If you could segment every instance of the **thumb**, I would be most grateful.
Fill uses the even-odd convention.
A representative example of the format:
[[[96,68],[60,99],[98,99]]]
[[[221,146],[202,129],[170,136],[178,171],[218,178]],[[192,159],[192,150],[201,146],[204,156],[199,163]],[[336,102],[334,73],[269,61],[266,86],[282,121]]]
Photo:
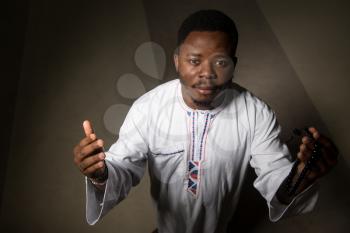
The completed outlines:
[[[91,124],[89,120],[85,120],[83,123],[83,125],[84,131],[86,136],[88,136],[93,133],[94,133],[94,131]]]

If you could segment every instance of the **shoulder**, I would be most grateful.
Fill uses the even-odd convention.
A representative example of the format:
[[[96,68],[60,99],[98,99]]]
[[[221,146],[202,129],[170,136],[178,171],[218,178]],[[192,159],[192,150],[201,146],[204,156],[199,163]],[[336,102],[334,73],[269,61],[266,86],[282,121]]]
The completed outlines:
[[[179,85],[179,81],[178,79],[174,79],[161,84],[152,89],[141,96],[135,100],[131,108],[135,108],[142,112],[147,111],[153,110],[156,107],[162,106],[163,105],[167,102],[176,97],[176,90],[178,83]]]
[[[159,113],[162,108],[163,101],[167,99],[171,98],[171,90],[176,90],[177,80],[171,80],[158,86],[147,92],[135,100],[131,106],[127,114],[122,127],[124,130],[136,127],[143,135],[147,135],[148,127],[149,120],[153,117],[158,117]]]
[[[272,108],[261,98],[257,96],[250,91],[242,87],[235,83],[234,82],[230,90],[230,99],[228,111],[232,114],[230,115],[235,114],[237,119],[246,129],[250,129],[253,135],[257,128],[264,126],[274,125],[276,120],[276,115]]]
[[[241,106],[245,106],[246,110],[249,112],[258,112],[263,110],[272,111],[271,107],[261,98],[257,96],[253,93],[245,88],[236,83],[232,83],[232,84],[229,90],[230,91],[231,103],[232,104]]]

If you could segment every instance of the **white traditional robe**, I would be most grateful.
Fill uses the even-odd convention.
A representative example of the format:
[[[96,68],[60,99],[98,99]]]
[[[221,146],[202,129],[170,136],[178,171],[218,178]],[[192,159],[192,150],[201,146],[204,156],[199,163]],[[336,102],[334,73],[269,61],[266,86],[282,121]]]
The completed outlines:
[[[183,99],[179,78],[158,86],[136,100],[128,113],[119,133],[119,139],[105,152],[108,169],[108,178],[105,191],[99,191],[86,179],[86,215],[88,224],[94,224],[113,207],[126,197],[132,187],[138,184],[145,172],[146,162],[148,164],[151,181],[151,194],[158,214],[157,221],[159,233],[201,233],[224,232],[237,204],[247,168],[249,164],[254,168],[257,175],[254,186],[267,201],[271,221],[276,221],[284,216],[302,213],[312,210],[317,200],[318,194],[316,185],[311,186],[300,194],[288,205],[280,204],[275,196],[277,190],[290,171],[292,164],[288,148],[279,140],[280,127],[272,110],[262,101],[249,92],[235,88],[227,89],[215,99],[215,108],[211,110],[194,110],[186,105]]]

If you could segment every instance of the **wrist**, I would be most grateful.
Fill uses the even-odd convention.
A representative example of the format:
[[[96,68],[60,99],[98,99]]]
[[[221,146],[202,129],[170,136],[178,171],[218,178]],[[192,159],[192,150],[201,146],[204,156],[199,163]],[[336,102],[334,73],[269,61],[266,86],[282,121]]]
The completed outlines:
[[[91,177],[89,177],[90,181],[95,185],[105,185],[107,181],[108,177],[108,170],[106,165],[102,173],[103,174],[96,174]]]

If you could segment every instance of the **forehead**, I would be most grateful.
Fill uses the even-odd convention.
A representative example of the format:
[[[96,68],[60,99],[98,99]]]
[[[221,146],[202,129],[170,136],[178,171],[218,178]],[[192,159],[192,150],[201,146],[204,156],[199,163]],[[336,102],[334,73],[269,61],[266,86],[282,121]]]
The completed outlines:
[[[231,49],[231,44],[228,36],[225,32],[217,31],[194,31],[189,33],[183,43],[180,47],[180,53],[195,53],[205,55],[216,53],[221,53],[229,56]]]

